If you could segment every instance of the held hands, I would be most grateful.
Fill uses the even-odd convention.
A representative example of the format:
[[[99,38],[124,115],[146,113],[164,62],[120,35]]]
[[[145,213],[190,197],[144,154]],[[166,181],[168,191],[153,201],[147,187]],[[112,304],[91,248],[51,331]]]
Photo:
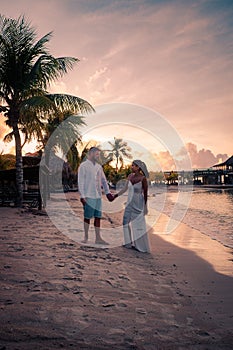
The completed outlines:
[[[118,197],[118,194],[117,193],[113,195],[112,193],[108,193],[106,196],[109,201],[112,202],[114,200],[116,200],[114,199]]]
[[[109,202],[111,202],[116,198],[111,194],[113,193],[110,193],[106,194],[106,196]]]
[[[108,193],[107,195],[106,193],[106,196],[109,202],[111,202],[116,198],[118,197],[118,194],[114,194],[114,196],[112,193]],[[87,205],[86,204],[86,199],[84,198],[80,198],[80,200],[83,206]]]

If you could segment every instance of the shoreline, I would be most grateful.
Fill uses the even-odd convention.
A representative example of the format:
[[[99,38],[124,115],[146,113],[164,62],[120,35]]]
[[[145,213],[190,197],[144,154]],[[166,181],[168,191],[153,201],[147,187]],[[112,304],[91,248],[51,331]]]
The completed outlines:
[[[232,203],[232,189],[228,188],[223,189],[203,188],[199,187],[193,189],[191,196],[191,203],[194,194],[194,205],[188,206],[184,216],[181,221],[186,224],[192,229],[196,229],[206,235],[212,239],[217,241],[224,246],[228,248],[233,249],[233,244],[231,232],[232,232],[231,228],[232,224],[231,216],[230,205],[226,212],[221,213],[221,209],[216,211],[217,213],[215,218],[215,212],[213,206],[208,213],[208,205],[207,198],[203,197],[206,202],[206,207],[198,208],[195,204],[196,199],[195,195],[203,192],[206,193],[212,192],[214,189],[214,193],[218,193],[223,191],[224,194],[228,194],[228,191],[230,191],[229,199]],[[167,216],[172,214],[171,207],[167,210],[162,209]],[[203,210],[207,210],[206,215],[201,212]],[[198,214],[200,219],[196,221]],[[229,203],[225,202],[225,206]],[[177,190],[175,193],[180,193]],[[224,215],[226,215],[226,220],[224,216]],[[174,193],[174,191],[169,192]]]
[[[207,237],[213,241],[217,242],[220,246],[222,246],[227,249],[231,251],[232,255],[233,253],[233,245],[231,245],[227,243],[225,243],[221,240],[210,235],[209,233],[201,231],[201,230],[191,226],[189,223],[181,221],[182,222],[177,225],[183,224],[187,226],[189,230],[193,230],[198,232],[202,235],[206,236]],[[164,215],[166,217],[165,220],[166,221],[168,220],[168,216],[165,214],[161,214]]]
[[[1,216],[1,325],[0,348],[8,350],[51,349],[107,349],[122,350],[187,349],[230,350],[233,345],[233,313],[232,292],[233,288],[232,261],[232,252],[216,241],[182,223],[169,235],[159,234],[166,223],[166,217],[161,215],[155,228],[155,233],[150,232],[151,254],[141,253],[121,247],[102,249],[87,246],[83,246],[63,235],[51,222],[47,215],[13,208],[0,208]],[[104,219],[104,225],[111,227],[114,223]]]
[[[164,214],[161,214],[153,230],[155,235],[157,235],[161,238],[166,242],[170,243],[182,249],[189,250],[210,264],[215,268],[217,272],[226,274],[233,277],[233,248],[226,245],[222,242],[201,231],[194,228],[185,223],[181,222],[172,233],[168,234],[164,233],[163,229],[167,224],[169,220],[168,216]],[[224,264],[219,260],[216,259],[216,254],[221,256],[224,262]],[[214,250],[214,254],[212,254],[211,250]]]

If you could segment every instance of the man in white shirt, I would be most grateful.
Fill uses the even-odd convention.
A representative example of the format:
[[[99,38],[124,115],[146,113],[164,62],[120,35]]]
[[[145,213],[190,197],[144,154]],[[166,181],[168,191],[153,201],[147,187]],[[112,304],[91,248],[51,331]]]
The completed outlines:
[[[96,238],[96,244],[109,244],[103,240],[100,235],[100,224],[102,213],[102,187],[109,201],[112,201],[114,198],[110,192],[109,188],[102,166],[97,162],[99,158],[100,154],[100,150],[96,147],[91,147],[88,153],[87,160],[81,163],[78,170],[78,187],[80,195],[80,199],[83,205],[84,211],[84,232],[85,234],[83,242],[85,244],[88,240],[88,235],[90,223],[90,219],[94,217],[94,223]]]

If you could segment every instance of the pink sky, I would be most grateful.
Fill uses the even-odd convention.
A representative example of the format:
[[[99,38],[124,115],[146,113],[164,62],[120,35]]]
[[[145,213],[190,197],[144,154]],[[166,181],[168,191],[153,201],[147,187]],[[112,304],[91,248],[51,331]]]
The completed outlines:
[[[197,167],[211,166],[218,158],[218,154],[232,156],[233,102],[232,82],[233,78],[232,60],[233,48],[233,36],[232,23],[233,7],[228,0],[210,1],[186,1],[182,0],[172,1],[128,1],[50,0],[33,2],[29,0],[1,0],[1,14],[16,18],[23,13],[37,30],[38,38],[53,30],[53,37],[50,43],[51,53],[56,56],[71,56],[78,57],[80,61],[73,71],[51,87],[52,91],[67,93],[79,96],[89,101],[94,107],[103,103],[122,102],[137,104],[150,108],[156,111],[172,124],[184,142],[193,158]],[[0,142],[0,151],[3,146]]]

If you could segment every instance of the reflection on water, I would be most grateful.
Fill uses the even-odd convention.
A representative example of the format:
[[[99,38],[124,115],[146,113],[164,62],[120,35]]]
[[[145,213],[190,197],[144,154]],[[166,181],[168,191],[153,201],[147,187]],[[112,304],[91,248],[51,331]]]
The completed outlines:
[[[191,227],[196,229],[208,235],[229,247],[233,247],[233,190],[221,189],[194,189],[188,207],[184,195],[179,198],[179,188],[175,191],[169,189],[165,192],[152,188],[150,191],[151,196],[155,195],[156,200],[154,200],[157,210],[177,220],[183,215],[182,221]],[[180,199],[181,197],[184,201],[184,204]],[[176,209],[174,213],[174,207],[176,204]],[[182,188],[182,192],[186,189]]]

